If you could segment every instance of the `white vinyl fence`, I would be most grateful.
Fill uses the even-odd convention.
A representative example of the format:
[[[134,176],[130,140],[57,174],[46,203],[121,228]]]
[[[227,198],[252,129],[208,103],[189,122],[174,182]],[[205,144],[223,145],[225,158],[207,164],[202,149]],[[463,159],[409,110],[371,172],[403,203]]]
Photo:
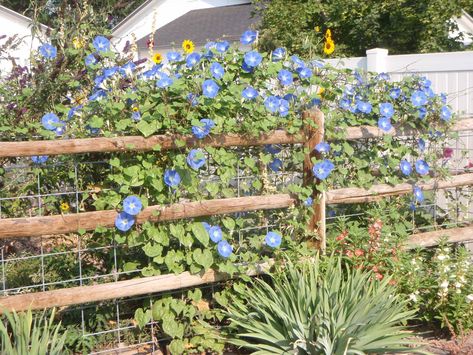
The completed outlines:
[[[388,55],[388,50],[379,48],[366,50],[366,57],[342,58],[329,59],[325,61],[335,67],[366,70],[380,73],[384,72],[390,74],[391,80],[397,81],[408,75],[419,75],[427,77],[432,83],[432,88],[435,93],[447,93],[448,103],[460,118],[473,118],[473,51],[401,55]],[[450,143],[455,152],[454,157],[450,163],[453,172],[460,172],[465,170],[465,166],[473,162],[473,132],[463,132],[459,139]],[[458,222],[467,221],[473,222],[473,195],[471,191],[462,192],[464,197],[460,198],[453,210],[446,208],[446,199],[443,191],[437,193],[436,203],[439,208],[446,209],[448,214],[455,213],[458,217]],[[473,252],[473,234],[468,247]]]

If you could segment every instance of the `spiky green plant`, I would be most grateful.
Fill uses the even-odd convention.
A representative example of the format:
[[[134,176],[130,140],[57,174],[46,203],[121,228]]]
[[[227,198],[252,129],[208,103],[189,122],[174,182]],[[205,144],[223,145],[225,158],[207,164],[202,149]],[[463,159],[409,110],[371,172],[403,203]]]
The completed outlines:
[[[59,334],[60,324],[54,325],[54,319],[55,311],[53,310],[49,319],[46,316],[46,310],[40,315],[34,316],[31,310],[21,313],[5,311],[3,313],[4,317],[0,323],[0,354],[17,355],[51,355],[62,354],[66,336],[66,332]]]
[[[327,354],[334,355],[399,352],[414,351],[407,337],[411,335],[403,324],[414,316],[415,310],[406,311],[406,301],[396,294],[388,279],[379,282],[372,279],[373,275],[367,272],[346,269],[341,265],[341,259],[330,257],[322,269],[319,258],[296,265],[289,263],[272,275],[271,284],[259,279],[254,280],[246,289],[241,300],[234,300],[228,307],[228,315],[235,333],[230,343],[254,350],[254,354]]]

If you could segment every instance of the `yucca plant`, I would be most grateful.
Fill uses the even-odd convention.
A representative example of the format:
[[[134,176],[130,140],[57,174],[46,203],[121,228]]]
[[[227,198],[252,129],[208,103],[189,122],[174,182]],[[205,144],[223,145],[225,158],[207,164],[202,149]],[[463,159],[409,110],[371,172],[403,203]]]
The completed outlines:
[[[334,355],[399,352],[415,352],[407,338],[411,335],[403,324],[414,316],[415,311],[406,311],[406,301],[396,294],[388,279],[381,281],[373,280],[373,274],[357,270],[351,270],[343,268],[340,258],[330,257],[322,268],[319,258],[296,265],[289,262],[272,275],[272,283],[259,279],[254,280],[246,289],[240,300],[233,300],[228,307],[227,314],[235,335],[229,340],[233,344],[255,350],[254,354],[327,354]]]
[[[48,320],[45,310],[41,315],[34,316],[31,310],[21,313],[4,311],[3,313],[4,317],[0,323],[0,354],[17,355],[51,355],[62,354],[67,333],[59,334],[60,324],[54,325],[54,319],[55,311],[53,310]]]

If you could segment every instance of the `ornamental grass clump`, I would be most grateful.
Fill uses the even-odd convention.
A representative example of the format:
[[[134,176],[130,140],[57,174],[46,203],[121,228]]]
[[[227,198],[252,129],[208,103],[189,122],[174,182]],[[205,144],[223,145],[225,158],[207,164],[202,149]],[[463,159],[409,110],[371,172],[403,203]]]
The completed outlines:
[[[387,278],[381,281],[376,280],[371,273],[342,267],[341,258],[329,257],[326,263],[318,258],[295,265],[290,262],[273,274],[270,283],[258,278],[244,289],[241,299],[235,300],[228,306],[227,313],[233,333],[230,343],[253,350],[255,354],[351,354],[408,352],[417,352],[408,338],[411,334],[404,325],[416,312],[412,310],[406,311],[406,301],[395,293]]]

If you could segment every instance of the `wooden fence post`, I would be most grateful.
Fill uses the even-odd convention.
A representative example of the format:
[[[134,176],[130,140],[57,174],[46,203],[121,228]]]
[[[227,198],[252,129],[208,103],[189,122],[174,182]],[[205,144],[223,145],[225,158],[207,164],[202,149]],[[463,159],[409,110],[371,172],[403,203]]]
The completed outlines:
[[[314,184],[313,164],[311,159],[314,157],[318,159],[321,159],[321,154],[313,149],[316,145],[324,140],[324,114],[318,109],[311,109],[303,113],[306,141],[305,146],[308,150],[304,160],[304,185],[310,185]],[[308,224],[308,231],[316,231],[319,239],[317,247],[323,251],[325,250],[326,244],[325,208],[326,207],[325,198],[325,192],[314,192],[313,197],[313,205],[314,213],[311,217]]]

